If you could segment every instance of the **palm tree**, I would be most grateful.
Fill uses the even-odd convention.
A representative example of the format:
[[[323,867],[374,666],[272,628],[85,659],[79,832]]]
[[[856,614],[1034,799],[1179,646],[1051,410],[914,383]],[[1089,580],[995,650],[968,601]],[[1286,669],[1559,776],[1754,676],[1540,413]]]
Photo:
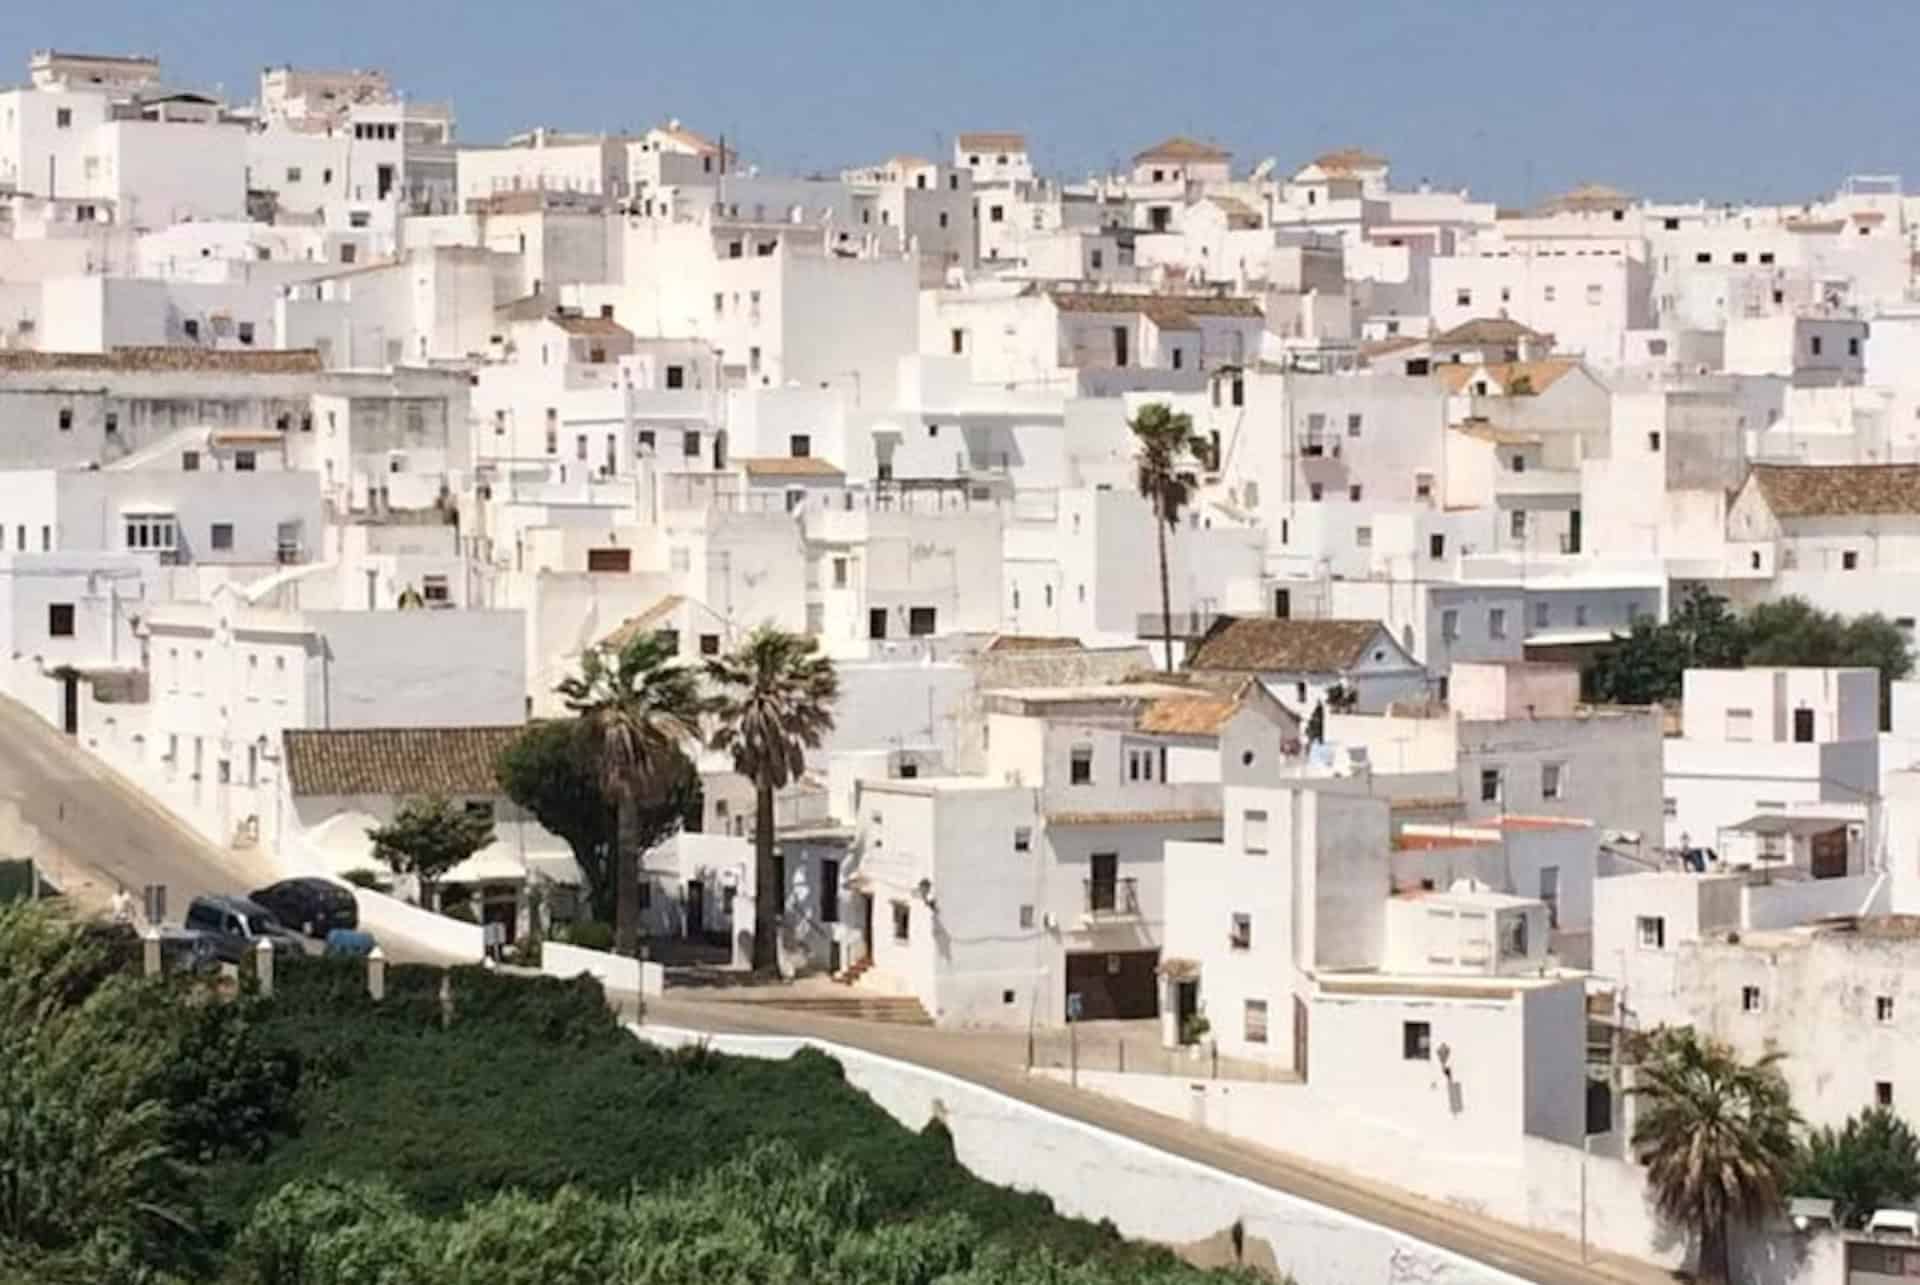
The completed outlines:
[[[1192,499],[1196,484],[1195,474],[1183,467],[1196,442],[1190,416],[1173,412],[1165,403],[1152,403],[1142,406],[1128,424],[1136,440],[1137,488],[1153,509],[1158,540],[1158,564],[1166,669],[1175,669],[1166,537],[1168,529],[1177,529],[1179,518]]]
[[[830,659],[818,654],[816,640],[765,624],[754,630],[734,652],[707,662],[708,677],[718,690],[713,708],[718,724],[711,747],[731,753],[738,771],[753,782],[756,794],[755,839],[755,904],[752,964],[756,973],[778,970],[777,934],[782,898],[774,865],[774,793],[803,772],[805,750],[818,747],[833,724],[833,707],[838,695],[838,679]]]
[[[685,766],[685,747],[698,740],[703,707],[696,669],[674,663],[668,644],[653,635],[635,637],[616,650],[595,647],[583,655],[580,673],[561,682],[557,689],[569,709],[582,717],[592,746],[603,793],[616,804],[615,870],[616,874],[615,946],[620,953],[636,954],[640,914],[638,864],[642,856],[632,839],[641,803],[664,795]]]
[[[1755,1222],[1779,1211],[1796,1158],[1795,1129],[1799,1123],[1774,1053],[1745,1063],[1727,1045],[1686,1028],[1658,1029],[1647,1038],[1635,1085],[1628,1091],[1641,1101],[1631,1143],[1645,1166],[1657,1207],[1669,1220],[1693,1229],[1698,1239],[1698,1280],[1724,1284],[1729,1278],[1729,1237],[1736,1222]]]

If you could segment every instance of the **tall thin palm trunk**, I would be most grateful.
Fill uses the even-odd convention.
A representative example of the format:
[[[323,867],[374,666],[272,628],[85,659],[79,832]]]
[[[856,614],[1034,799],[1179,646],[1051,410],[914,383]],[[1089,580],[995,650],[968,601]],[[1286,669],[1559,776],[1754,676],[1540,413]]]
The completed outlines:
[[[1157,504],[1155,508],[1160,596],[1162,608],[1163,638],[1166,668],[1169,673],[1175,670],[1170,600],[1170,586],[1166,537],[1167,525]]]
[[[616,907],[615,946],[618,953],[630,957],[637,954],[639,933],[640,901],[637,842],[635,834],[638,818],[638,807],[629,791],[617,800],[613,856],[615,868]]]
[[[754,934],[751,965],[756,973],[777,973],[779,965],[778,934],[785,889],[779,886],[774,857],[774,790],[770,784],[756,782]]]

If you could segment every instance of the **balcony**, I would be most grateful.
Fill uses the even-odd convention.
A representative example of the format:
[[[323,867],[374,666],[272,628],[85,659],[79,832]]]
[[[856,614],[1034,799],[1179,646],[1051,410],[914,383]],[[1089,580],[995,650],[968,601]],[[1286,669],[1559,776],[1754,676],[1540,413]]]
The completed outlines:
[[[1085,905],[1083,919],[1095,919],[1139,918],[1140,913],[1136,879],[1131,877],[1118,878],[1092,878],[1085,880]]]

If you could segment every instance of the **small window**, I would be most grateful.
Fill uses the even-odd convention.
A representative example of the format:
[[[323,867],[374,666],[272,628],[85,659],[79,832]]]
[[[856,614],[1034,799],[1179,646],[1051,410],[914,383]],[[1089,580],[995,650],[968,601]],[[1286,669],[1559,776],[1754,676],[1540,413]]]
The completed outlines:
[[[63,107],[56,109],[56,128],[67,129],[72,126],[73,114],[70,108]]]
[[[1560,763],[1544,763],[1541,768],[1541,796],[1544,800],[1555,801],[1561,800],[1564,795],[1565,765]]]
[[[898,943],[907,943],[910,939],[911,913],[910,903],[903,901],[892,901],[891,912],[894,940]]]
[[[700,636],[700,654],[704,656],[715,656],[719,654],[721,649],[721,637],[717,634],[703,632]]]
[[[915,637],[924,637],[933,636],[937,631],[937,608],[921,606],[909,608],[909,635]]]
[[[1352,438],[1357,438],[1361,436],[1362,432],[1363,416],[1358,413],[1350,413],[1347,417],[1347,437]]]
[[[1442,611],[1442,640],[1450,644],[1459,640],[1459,613],[1457,609],[1447,609]]]
[[[992,205],[989,211],[989,221],[993,223],[1002,223],[1005,219],[1005,208],[1001,205]]]
[[[1894,1100],[1892,1081],[1877,1081],[1875,1087],[1875,1104],[1883,1108],[1892,1108]]]
[[[1430,1023],[1422,1021],[1403,1021],[1403,1060],[1427,1061],[1431,1059],[1431,1030]]]
[[[1353,484],[1349,486],[1349,498],[1350,502],[1358,503],[1362,500],[1363,492],[1363,487],[1359,484]]]
[[[1022,904],[1019,909],[1019,927],[1024,930],[1031,930],[1035,923],[1035,907],[1030,904]]]
[[[48,608],[48,632],[50,637],[61,638],[70,638],[75,636],[75,605],[70,603],[51,603]]]
[[[795,458],[810,458],[811,446],[811,439],[809,434],[792,434],[789,441],[790,457]]]
[[[1823,354],[1823,340],[1821,336],[1817,335],[1812,335],[1809,340],[1810,355],[1819,356]]]
[[[1664,918],[1657,916],[1642,916],[1637,918],[1637,933],[1640,946],[1644,949],[1664,949],[1665,941]]]
[[[670,390],[679,390],[685,388],[685,368],[680,365],[668,365],[665,370],[665,387]],[[717,301],[720,296],[715,296]]]
[[[1858,553],[1853,550],[1844,550],[1841,556],[1842,569],[1849,571],[1856,570],[1858,566]]]
[[[1657,453],[1661,450],[1661,433],[1657,431],[1651,431],[1647,433],[1648,452]]]
[[[1876,996],[1876,1021],[1883,1023],[1891,1023],[1894,1018],[1894,997],[1887,995]]]
[[[1244,1034],[1246,1042],[1258,1044],[1268,1043],[1268,1003],[1264,1000],[1250,1000],[1245,1000],[1244,1019]]]
[[[1549,626],[1550,618],[1550,605],[1544,601],[1538,601],[1533,604],[1533,624],[1535,629],[1544,629]]]
[[[71,431],[74,423],[74,411],[70,408],[61,408],[58,413],[58,426],[60,431]]]
[[[1436,533],[1429,536],[1429,550],[1430,558],[1436,560],[1444,559],[1446,539],[1444,534]]]
[[[1232,950],[1248,950],[1251,946],[1251,915],[1244,913],[1232,913],[1230,920],[1230,932],[1229,945]]]
[[[257,457],[255,452],[251,450],[240,450],[235,452],[234,467],[236,472],[257,471]]]
[[[1482,802],[1498,804],[1503,800],[1503,771],[1498,768],[1482,768],[1480,775],[1480,797]]]
[[[1742,1011],[1748,1013],[1757,1013],[1763,1010],[1762,992],[1758,986],[1748,985],[1742,987]]]
[[[1747,742],[1753,740],[1753,711],[1748,708],[1728,708],[1725,717],[1725,739],[1730,742]]]
[[[427,574],[422,577],[421,590],[421,598],[425,603],[444,606],[451,604],[449,576],[442,574]]]
[[[187,450],[182,452],[181,465],[182,471],[200,471],[200,453],[196,450]]]
[[[1517,541],[1525,538],[1527,529],[1527,514],[1525,510],[1514,510],[1510,515],[1510,536]]]
[[[1243,815],[1243,849],[1250,854],[1265,854],[1268,850],[1268,813],[1263,810],[1246,810]]]
[[[1073,785],[1088,785],[1092,783],[1093,750],[1091,746],[1073,746],[1070,755],[1069,783]]]
[[[1488,618],[1489,638],[1497,640],[1505,639],[1507,635],[1506,613],[1504,609],[1496,608],[1490,609]]]
[[[217,551],[224,550],[230,551],[234,544],[234,526],[230,523],[213,523],[210,528],[210,548]]]
[[[1018,852],[1030,852],[1032,845],[1032,827],[1022,826],[1015,828],[1013,842],[1014,850]]]

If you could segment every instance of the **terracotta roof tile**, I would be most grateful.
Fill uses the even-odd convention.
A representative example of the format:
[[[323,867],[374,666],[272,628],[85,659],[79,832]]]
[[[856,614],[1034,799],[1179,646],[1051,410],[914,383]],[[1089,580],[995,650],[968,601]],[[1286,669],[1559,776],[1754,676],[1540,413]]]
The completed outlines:
[[[1203,638],[1190,663],[1190,669],[1247,672],[1328,673],[1344,670],[1357,662],[1369,644],[1381,633],[1383,626],[1376,620],[1247,618],[1221,617]]]
[[[1024,133],[986,131],[981,132],[963,132],[958,135],[957,142],[960,149],[971,152],[986,152],[1003,153],[1024,152],[1028,149]]]
[[[844,472],[827,460],[814,457],[742,457],[736,461],[750,477],[820,477],[844,477]]]
[[[324,370],[318,351],[311,349],[265,350],[215,350],[196,347],[119,347],[105,353],[83,353],[0,350],[0,371],[143,371],[216,372],[245,375],[318,374]]]
[[[290,729],[283,732],[287,774],[294,796],[389,795],[395,796],[499,794],[495,765],[500,753],[525,730],[522,726],[317,730]]]
[[[1525,378],[1533,394],[1542,393],[1581,364],[1573,358],[1548,358],[1536,360],[1485,364],[1446,363],[1434,367],[1433,375],[1447,385],[1451,392],[1463,392],[1477,376],[1484,373],[1492,383],[1504,389],[1510,388],[1518,379]]]
[[[1067,312],[1116,315],[1137,313],[1145,316],[1161,329],[1195,329],[1195,317],[1210,316],[1257,319],[1264,315],[1257,300],[1245,297],[1208,295],[1159,295],[1081,291],[1057,291],[1049,296],[1058,310]]]
[[[1173,136],[1138,153],[1134,157],[1135,162],[1155,160],[1202,161],[1222,161],[1230,159],[1231,153],[1223,148],[1184,136]]]
[[[1169,735],[1217,736],[1220,730],[1240,706],[1237,700],[1224,697],[1196,696],[1163,699],[1156,701],[1142,713],[1137,725],[1139,732]]]
[[[1314,158],[1312,165],[1330,174],[1387,169],[1389,162],[1385,157],[1357,148],[1348,147],[1328,152]]]
[[[1777,518],[1920,514],[1920,465],[1904,464],[1814,466],[1786,465],[1754,465],[1749,476]]]
[[[1064,636],[1050,636],[1002,634],[995,636],[983,650],[993,653],[1018,652],[1033,652],[1084,651],[1084,644],[1079,638]]]
[[[1523,340],[1544,342],[1550,337],[1507,318],[1480,318],[1465,322],[1434,337],[1432,342],[1436,344],[1495,344],[1514,343]]]
[[[628,618],[601,639],[599,645],[616,652],[621,651],[637,638],[653,634],[687,601],[684,595],[668,594],[641,613]]]
[[[584,316],[568,314],[554,317],[554,322],[571,335],[583,337],[595,337],[633,339],[632,333],[612,319],[598,316]]]

